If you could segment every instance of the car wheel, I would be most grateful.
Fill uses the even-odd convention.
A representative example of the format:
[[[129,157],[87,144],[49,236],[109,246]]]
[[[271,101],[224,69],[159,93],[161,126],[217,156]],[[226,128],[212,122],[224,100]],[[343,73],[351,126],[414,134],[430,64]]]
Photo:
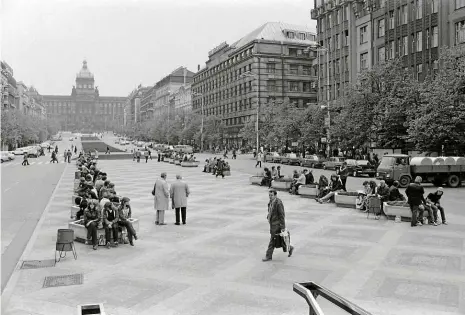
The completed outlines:
[[[410,183],[410,177],[406,176],[402,176],[399,180],[400,187],[404,188],[408,186]]]
[[[460,179],[457,175],[453,174],[449,176],[447,180],[447,185],[452,188],[456,188],[458,187],[460,183]]]

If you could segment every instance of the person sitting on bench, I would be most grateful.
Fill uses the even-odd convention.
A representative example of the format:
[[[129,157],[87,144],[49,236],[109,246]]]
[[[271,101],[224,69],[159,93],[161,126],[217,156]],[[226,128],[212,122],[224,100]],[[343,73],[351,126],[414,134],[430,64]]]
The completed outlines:
[[[119,231],[118,226],[119,217],[118,212],[115,206],[111,202],[107,202],[104,206],[103,213],[103,224],[105,231],[105,237],[107,250],[112,245],[116,247],[118,246],[118,235]],[[111,232],[113,237],[113,242],[111,245]]]
[[[137,240],[137,236],[132,224],[130,220],[129,219],[131,218],[132,214],[130,203],[130,199],[127,197],[123,197],[121,201],[121,204],[118,209],[119,221],[119,226],[124,227],[126,227],[129,242],[131,246],[134,246],[133,241],[133,237],[136,241]]]
[[[90,244],[90,239],[94,250],[97,250],[98,245],[97,232],[98,227],[101,222],[102,216],[97,200],[90,200],[87,208],[84,212],[84,224],[88,232],[87,235],[86,245]]]
[[[329,189],[329,193],[327,193],[327,195],[322,198],[316,200],[320,203],[327,202],[333,199],[335,193],[343,190],[343,185],[341,180],[336,174],[332,174],[330,180]]]

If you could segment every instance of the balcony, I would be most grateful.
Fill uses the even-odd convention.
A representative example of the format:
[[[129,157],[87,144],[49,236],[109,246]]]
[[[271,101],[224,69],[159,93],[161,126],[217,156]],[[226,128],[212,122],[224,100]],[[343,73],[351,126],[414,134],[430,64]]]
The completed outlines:
[[[318,17],[318,11],[315,9],[311,9],[310,13],[311,17],[311,19],[312,19],[316,20]]]

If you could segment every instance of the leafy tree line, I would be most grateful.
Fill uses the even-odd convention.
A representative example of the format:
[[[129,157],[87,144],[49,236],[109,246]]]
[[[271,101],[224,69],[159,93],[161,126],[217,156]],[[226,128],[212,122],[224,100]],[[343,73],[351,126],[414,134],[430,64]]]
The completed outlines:
[[[2,110],[1,115],[1,141],[2,147],[7,146],[9,151],[17,147],[25,146],[42,142],[46,140],[51,136],[55,134],[59,131],[59,125],[54,121],[31,116],[23,113],[17,110],[10,110],[6,111]]]
[[[350,88],[346,96],[346,102],[337,115],[332,117],[330,133],[333,141],[343,149],[355,147],[359,148],[367,145],[371,142],[376,142],[379,148],[404,148],[408,147],[421,152],[442,152],[443,144],[451,154],[464,154],[465,147],[465,53],[457,49],[443,49],[439,58],[439,69],[437,73],[429,73],[423,82],[419,82],[410,69],[404,69],[400,60],[396,59],[377,66],[361,74],[357,83]]]

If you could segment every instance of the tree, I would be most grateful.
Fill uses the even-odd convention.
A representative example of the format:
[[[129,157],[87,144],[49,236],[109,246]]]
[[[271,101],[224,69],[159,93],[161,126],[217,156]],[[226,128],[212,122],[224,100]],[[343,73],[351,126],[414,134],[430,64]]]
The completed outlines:
[[[455,154],[464,153],[465,149],[464,145],[465,141],[465,55],[464,51],[457,48],[452,49],[442,49],[439,59],[440,69],[436,76],[427,78],[424,82],[420,99],[410,110],[410,123],[408,127],[408,131],[409,139],[415,144],[415,148],[423,152],[435,151],[442,152],[442,145],[455,149]]]

